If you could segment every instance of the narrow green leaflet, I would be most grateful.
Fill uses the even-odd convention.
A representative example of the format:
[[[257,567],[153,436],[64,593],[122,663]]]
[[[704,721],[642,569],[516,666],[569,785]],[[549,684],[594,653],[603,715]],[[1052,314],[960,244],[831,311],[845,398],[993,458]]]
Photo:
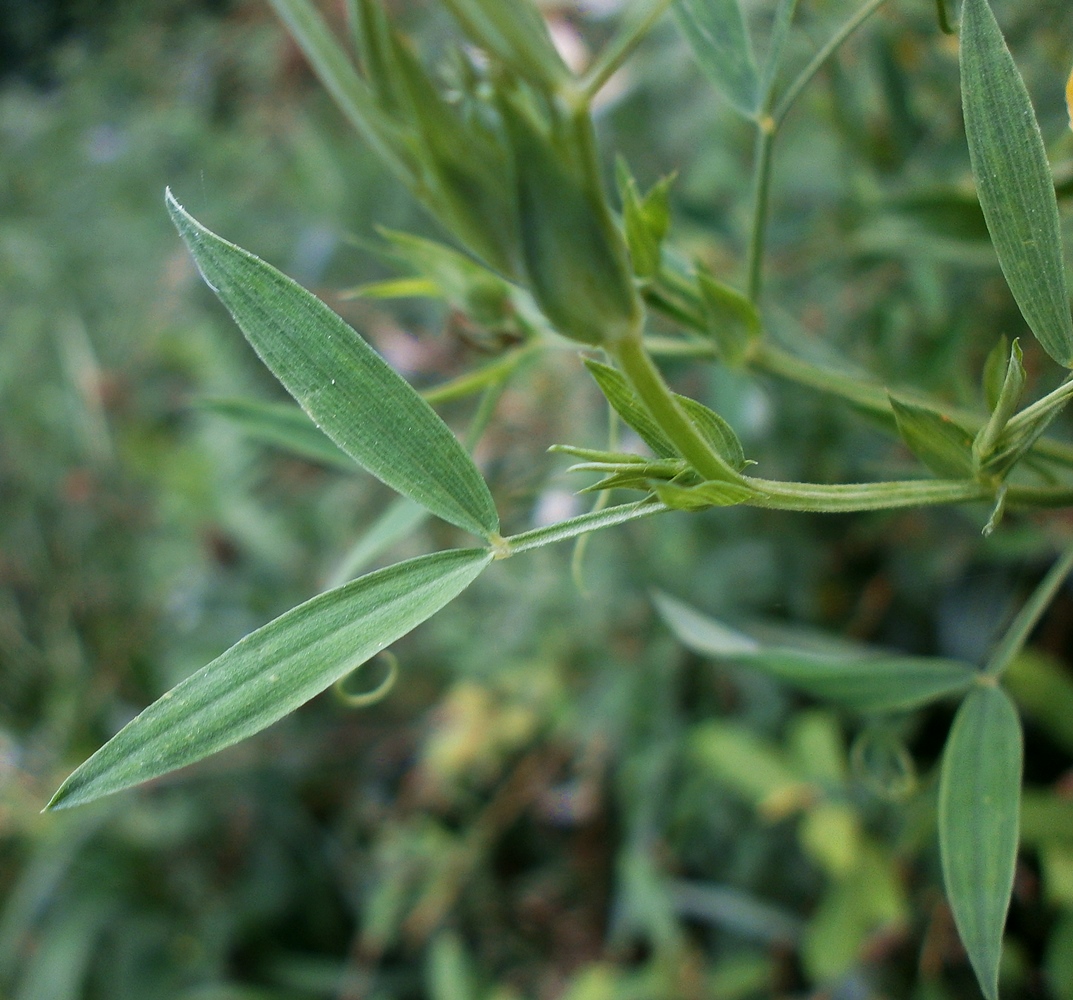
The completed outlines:
[[[281,448],[307,459],[354,472],[354,461],[322,433],[303,411],[292,404],[267,403],[253,400],[233,399],[207,400],[200,407],[212,414],[224,417],[254,440]]]
[[[987,1000],[998,999],[998,975],[1004,924],[1011,896],[1019,834],[1019,815],[1023,749],[1019,717],[1008,696],[998,686],[980,685],[966,697],[955,718],[942,758],[939,793],[939,834],[944,882],[960,936]]]
[[[969,478],[974,474],[973,438],[966,430],[942,414],[920,405],[901,400],[891,394],[890,401],[900,436],[916,457],[933,472],[939,476],[952,479]]]
[[[663,458],[677,457],[677,452],[657,423],[651,418],[635,395],[623,375],[614,368],[592,359],[585,359],[584,363],[613,409],[628,426],[635,431],[655,454]]]
[[[58,789],[48,808],[72,806],[124,789],[187,765],[251,736],[300,706],[423,622],[464,590],[491,561],[493,553],[484,549],[461,549],[437,553],[390,566],[311,599],[249,635],[154,702],[76,770]]]
[[[751,42],[739,0],[677,0],[674,8],[679,26],[689,43],[700,66],[735,109],[747,117],[754,118],[758,110],[760,95],[760,81]]]
[[[498,532],[498,517],[488,488],[469,455],[432,408],[350,327],[315,296],[255,256],[210,232],[183,210],[168,191],[168,207],[205,280],[224,303],[260,357],[314,421],[344,451],[381,481],[449,522],[485,538]]]
[[[960,47],[961,83],[966,135],[979,198],[1003,273],[1024,318],[1045,350],[1061,365],[1073,368],[1073,329],[1056,198],[1051,170],[1031,101],[987,0],[964,0]]]
[[[819,653],[763,644],[730,628],[666,594],[656,594],[655,601],[661,616],[683,644],[702,655],[730,659],[762,671],[808,694],[859,712],[899,711],[919,706],[969,688],[979,673],[972,666],[956,661],[930,658],[901,656],[872,651]]]

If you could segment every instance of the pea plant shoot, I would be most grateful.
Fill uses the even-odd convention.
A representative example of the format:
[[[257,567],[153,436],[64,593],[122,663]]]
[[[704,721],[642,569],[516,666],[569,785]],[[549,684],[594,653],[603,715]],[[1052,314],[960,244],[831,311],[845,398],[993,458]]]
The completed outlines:
[[[54,809],[91,801],[183,767],[263,729],[343,678],[451,602],[494,562],[640,518],[738,505],[817,513],[983,503],[991,510],[984,533],[998,532],[1009,510],[1073,506],[1073,448],[1045,433],[1073,394],[1071,379],[1025,406],[1026,371],[1020,342],[997,344],[986,365],[979,409],[954,407],[921,393],[891,395],[881,384],[797,357],[768,335],[763,286],[773,155],[783,124],[814,77],[884,0],[866,0],[794,76],[785,61],[797,0],[779,0],[761,61],[738,0],[634,0],[606,45],[580,73],[568,68],[531,0],[442,0],[466,43],[456,50],[449,83],[426,67],[378,0],[350,0],[349,11],[358,57],[353,60],[309,0],[269,0],[345,116],[460,249],[416,236],[386,234],[421,284],[483,327],[511,329],[515,343],[500,357],[431,400],[484,391],[486,401],[472,435],[479,435],[499,390],[534,352],[573,343],[611,409],[648,452],[554,444],[577,461],[574,471],[599,477],[583,490],[600,498],[589,514],[504,537],[493,497],[474,460],[429,403],[325,304],[267,263],[208,230],[168,191],[167,210],[200,271],[265,364],[306,413],[241,409],[235,417],[338,461],[353,461],[405,498],[386,515],[402,533],[430,513],[474,537],[473,545],[420,556],[346,581],[259,628],[148,707],[66,779],[48,806]],[[1002,676],[1073,566],[1073,545],[1060,556],[984,665],[875,651],[823,653],[770,643],[730,629],[669,595],[656,596],[658,611],[682,643],[704,655],[743,664],[851,713],[894,713],[953,698],[961,700],[943,750],[938,787],[938,829],[943,878],[956,925],[985,997],[997,998],[1000,954],[1019,841],[1023,738],[1018,714]],[[740,290],[670,244],[670,179],[643,192],[621,159],[613,199],[593,124],[592,103],[664,15],[672,14],[705,75],[755,133],[752,221]],[[1003,275],[1029,330],[1059,369],[1073,368],[1073,326],[1055,184],[1031,101],[987,0],[964,0],[957,25],[964,127],[979,202]],[[653,318],[677,331],[659,339],[683,356],[820,390],[849,403],[898,437],[926,470],[911,479],[844,483],[782,481],[755,476],[743,443],[725,418],[697,400],[673,392],[654,360]],[[939,26],[950,31],[952,17],[939,0]],[[612,491],[634,491],[632,500],[609,504]]]

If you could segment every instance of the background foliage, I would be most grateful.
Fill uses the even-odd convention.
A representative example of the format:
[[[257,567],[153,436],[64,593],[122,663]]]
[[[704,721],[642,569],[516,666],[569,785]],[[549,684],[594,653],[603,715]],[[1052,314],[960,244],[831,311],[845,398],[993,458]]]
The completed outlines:
[[[37,815],[60,778],[144,705],[246,632],[324,586],[390,495],[372,481],[256,444],[201,404],[208,398],[282,398],[195,274],[162,208],[166,183],[217,230],[273,261],[363,325],[386,356],[418,385],[441,381],[501,349],[495,337],[420,301],[341,300],[336,291],[393,272],[374,249],[373,224],[420,229],[427,224],[339,120],[262,4],[69,7],[53,19],[42,4],[0,93],[0,277],[5,355],[0,376],[0,990],[16,998],[63,997],[732,997],[801,995],[825,985],[847,996],[975,997],[938,882],[935,760],[952,708],[877,722],[835,715],[745,671],[683,651],[652,612],[651,589],[663,590],[729,621],[816,628],[904,651],[982,660],[998,628],[1047,566],[1061,519],[1014,517],[985,542],[986,509],[826,516],[734,509],[641,523],[591,539],[574,587],[566,549],[495,567],[445,613],[396,646],[403,678],[385,702],[359,712],[325,696],[251,741],[175,778],[65,816]],[[893,388],[912,385],[969,405],[983,361],[999,336],[1024,333],[973,197],[960,119],[956,51],[938,32],[930,3],[892,3],[846,47],[788,122],[777,156],[768,291],[778,332],[797,348],[866,368]],[[747,239],[751,136],[701,79],[670,19],[649,39],[599,120],[606,146],[623,152],[643,186],[677,169],[672,195],[677,243],[732,277]],[[1067,798],[1073,691],[1068,673],[1070,597],[1062,595],[1008,680],[1028,719],[1023,838],[1002,978],[1006,996],[1073,997],[1073,807]],[[895,475],[913,459],[837,405],[785,384],[683,362],[668,369],[678,385],[726,414],[767,476],[842,481]],[[601,447],[606,419],[586,373],[567,350],[543,358],[505,393],[479,455],[510,531],[570,510],[576,485],[544,448],[588,426]],[[1073,147],[1062,99],[1073,11],[1059,0],[998,10],[1056,164],[1067,243]],[[805,5],[793,43],[804,60],[848,11],[835,2]],[[442,15],[414,4],[400,13],[431,51],[443,32]],[[452,529],[432,524],[391,553],[400,559],[450,542]],[[596,8],[559,23],[596,42],[610,29]],[[1043,389],[1052,369],[1025,337],[1027,370]],[[470,414],[464,401],[443,410],[461,425]]]

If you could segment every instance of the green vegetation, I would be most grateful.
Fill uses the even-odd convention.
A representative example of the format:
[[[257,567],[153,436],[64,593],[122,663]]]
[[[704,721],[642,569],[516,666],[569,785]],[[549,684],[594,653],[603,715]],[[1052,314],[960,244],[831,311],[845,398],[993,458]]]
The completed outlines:
[[[329,23],[309,0],[270,0],[336,108],[314,89],[276,23],[256,4],[223,22],[195,15],[129,28],[101,51],[68,47],[59,102],[16,84],[4,90],[0,124],[11,138],[0,261],[13,301],[5,402],[3,605],[8,763],[0,975],[12,996],[599,998],[791,995],[815,988],[872,996],[1073,996],[1073,902],[1066,783],[1073,690],[1061,603],[1073,553],[1062,511],[1073,502],[1073,447],[1062,434],[1073,339],[1065,250],[1073,146],[1053,25],[1073,26],[1069,8],[993,13],[988,0],[966,0],[958,12],[871,0],[854,9],[739,6],[737,0],[637,0],[616,14],[542,14],[526,0],[454,0],[412,12],[350,0],[345,23]],[[183,257],[140,192],[156,181],[190,257]],[[300,409],[241,351],[211,292]]]

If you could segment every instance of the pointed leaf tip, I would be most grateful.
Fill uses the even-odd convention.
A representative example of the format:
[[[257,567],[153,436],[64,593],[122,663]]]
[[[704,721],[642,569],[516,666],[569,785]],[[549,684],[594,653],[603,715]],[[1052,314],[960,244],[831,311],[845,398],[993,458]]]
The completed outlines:
[[[1021,782],[1023,753],[1020,720],[1008,696],[997,686],[980,684],[966,696],[956,716],[943,754],[939,790],[939,837],[944,882],[957,927],[983,993],[990,1000],[998,1000],[998,979],[1004,926],[1011,897],[1019,839]]]
[[[423,622],[463,591],[490,562],[493,554],[487,549],[447,550],[387,567],[311,599],[252,633],[154,702],[68,777],[49,802],[48,809],[64,808],[91,801],[187,766],[256,733],[291,712]]]
[[[980,203],[1003,272],[1025,321],[1049,355],[1062,366],[1073,367],[1073,327],[1056,196],[1046,152],[1027,89],[1007,47],[988,0],[964,0],[960,46],[961,84],[966,136]]]
[[[498,532],[499,519],[488,487],[469,455],[433,409],[344,321],[315,296],[260,259],[209,231],[183,209],[169,189],[165,195],[169,212],[206,282],[223,302],[259,356],[324,433],[361,466],[388,485],[450,523],[487,539]]]

